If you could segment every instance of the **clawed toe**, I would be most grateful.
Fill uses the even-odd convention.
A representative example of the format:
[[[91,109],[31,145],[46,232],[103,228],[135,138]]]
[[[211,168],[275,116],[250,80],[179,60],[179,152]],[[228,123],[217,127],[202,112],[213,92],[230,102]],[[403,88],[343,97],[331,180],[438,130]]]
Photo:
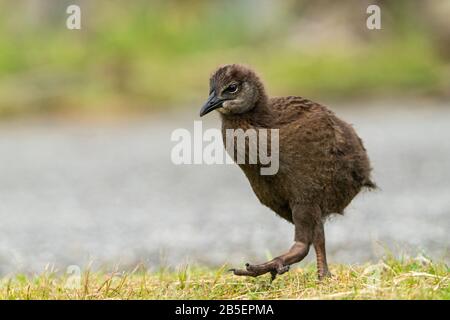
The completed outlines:
[[[318,280],[321,281],[325,280],[326,279],[330,279],[334,277],[334,275],[328,271],[318,275]]]
[[[241,276],[249,276],[256,277],[260,274],[256,274],[255,272],[247,271],[249,270],[239,269],[230,269],[227,271],[233,272],[234,275]]]
[[[289,271],[290,267],[291,266],[288,265],[284,266],[280,268],[277,269],[277,273],[280,275],[288,271]]]
[[[272,276],[273,281],[277,275],[280,275],[288,271],[289,271],[289,265],[285,266],[279,263],[269,263],[257,265],[253,265],[248,263],[245,264],[246,269],[232,269],[228,270],[234,273],[234,275],[243,276],[249,276],[256,277],[270,272]]]

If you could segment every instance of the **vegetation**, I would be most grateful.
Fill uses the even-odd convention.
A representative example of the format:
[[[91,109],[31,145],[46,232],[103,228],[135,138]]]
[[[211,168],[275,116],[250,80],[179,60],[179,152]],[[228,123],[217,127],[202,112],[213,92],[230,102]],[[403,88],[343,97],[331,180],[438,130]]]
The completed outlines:
[[[317,282],[315,266],[311,265],[299,268],[295,268],[286,274],[278,277],[271,284],[269,275],[256,278],[236,277],[227,272],[227,266],[218,269],[185,266],[173,272],[165,268],[152,272],[139,267],[129,273],[106,273],[100,272],[92,273],[87,271],[83,273],[77,286],[69,285],[69,278],[50,271],[35,276],[17,275],[13,277],[0,279],[0,299],[450,299],[449,277],[449,268],[443,263],[436,263],[426,259],[400,259],[388,258],[376,264],[352,265],[331,265],[333,277],[322,282]]]
[[[82,9],[82,30],[68,30],[65,26],[67,2],[42,1],[39,7],[31,8],[21,5],[5,3],[0,6],[0,103],[0,115],[49,112],[87,112],[157,110],[198,104],[207,93],[207,77],[217,65],[232,62],[248,63],[258,69],[270,83],[271,95],[300,94],[307,96],[353,97],[383,94],[441,95],[447,93],[449,83],[448,62],[438,54],[430,32],[410,13],[416,8],[393,11],[388,14],[381,31],[366,31],[365,26],[365,10],[357,10],[352,19],[342,18],[338,27],[351,23],[358,23],[356,30],[363,35],[347,42],[340,38],[310,43],[314,36],[299,40],[295,38],[309,36],[303,29],[309,20],[318,18],[289,2],[283,5],[273,3],[270,13],[233,2],[185,1],[181,2],[137,1],[131,4],[115,1],[84,2]],[[330,32],[332,25],[318,33]],[[333,12],[322,7],[321,13]]]

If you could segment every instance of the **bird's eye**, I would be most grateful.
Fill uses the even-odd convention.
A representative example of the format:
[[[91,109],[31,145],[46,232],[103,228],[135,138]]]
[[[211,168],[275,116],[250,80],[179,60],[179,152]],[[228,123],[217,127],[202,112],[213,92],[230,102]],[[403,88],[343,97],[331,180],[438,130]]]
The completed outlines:
[[[236,93],[238,89],[238,85],[236,84],[230,84],[224,91],[227,93]]]

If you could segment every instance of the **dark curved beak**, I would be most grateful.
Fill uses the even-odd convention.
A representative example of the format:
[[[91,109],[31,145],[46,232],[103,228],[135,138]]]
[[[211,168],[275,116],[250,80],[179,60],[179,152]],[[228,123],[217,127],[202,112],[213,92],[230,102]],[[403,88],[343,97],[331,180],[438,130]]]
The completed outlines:
[[[223,102],[227,99],[218,99],[214,91],[209,95],[208,99],[200,111],[200,117],[201,117],[216,109],[221,107]]]

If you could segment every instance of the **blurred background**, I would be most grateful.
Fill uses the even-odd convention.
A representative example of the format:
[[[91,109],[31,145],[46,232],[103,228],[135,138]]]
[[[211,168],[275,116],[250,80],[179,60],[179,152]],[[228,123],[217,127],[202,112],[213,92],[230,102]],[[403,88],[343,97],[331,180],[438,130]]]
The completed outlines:
[[[374,178],[381,190],[360,195],[349,207],[345,216],[333,218],[327,225],[329,259],[332,263],[376,261],[387,252],[449,260],[450,196],[450,1],[428,1],[282,1],[269,0],[227,1],[83,1],[20,0],[0,2],[0,274],[42,271],[48,263],[62,270],[71,264],[131,268],[141,262],[154,269],[161,265],[176,266],[187,262],[216,266],[226,263],[260,262],[289,248],[293,238],[293,228],[259,204],[243,174],[234,166],[215,165],[175,166],[170,162],[171,131],[181,127],[193,130],[193,123],[208,92],[208,78],[217,66],[228,63],[243,63],[254,67],[263,78],[270,95],[301,95],[326,105],[353,124],[365,142],[374,168]],[[71,3],[81,6],[81,30],[68,30],[66,9]],[[372,3],[381,7],[381,30],[368,30],[366,9]],[[219,118],[214,114],[203,121],[206,127],[219,127]]]

